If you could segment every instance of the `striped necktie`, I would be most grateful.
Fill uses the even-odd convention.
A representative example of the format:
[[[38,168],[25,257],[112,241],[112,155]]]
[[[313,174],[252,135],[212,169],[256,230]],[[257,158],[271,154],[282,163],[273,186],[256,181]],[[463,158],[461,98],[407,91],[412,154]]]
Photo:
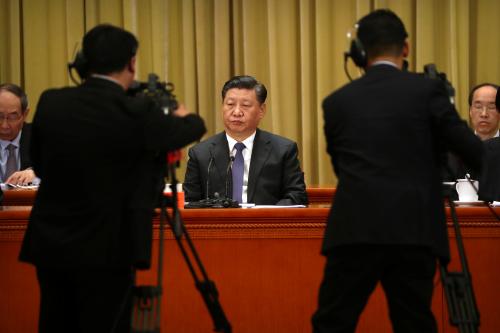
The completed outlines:
[[[4,182],[15,172],[17,171],[17,163],[16,154],[15,152],[17,148],[14,144],[10,144],[4,149],[9,152],[8,153],[5,170],[4,177]]]
[[[233,200],[237,201],[242,204],[243,175],[244,177],[244,160],[243,156],[242,151],[246,148],[244,144],[240,142],[235,144],[235,149],[237,150],[232,167],[232,181],[233,187],[232,196]]]

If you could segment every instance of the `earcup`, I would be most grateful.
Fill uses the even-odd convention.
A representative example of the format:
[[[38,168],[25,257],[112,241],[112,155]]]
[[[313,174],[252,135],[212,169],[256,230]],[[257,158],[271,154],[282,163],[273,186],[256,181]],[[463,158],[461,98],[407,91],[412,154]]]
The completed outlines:
[[[87,77],[88,73],[88,62],[85,56],[82,51],[78,51],[73,62],[69,63],[68,66],[69,71],[74,68],[77,72],[81,79],[85,79]]]
[[[358,38],[356,38],[351,41],[350,49],[348,55],[358,67],[365,68],[367,64],[367,57],[366,52],[361,42]]]

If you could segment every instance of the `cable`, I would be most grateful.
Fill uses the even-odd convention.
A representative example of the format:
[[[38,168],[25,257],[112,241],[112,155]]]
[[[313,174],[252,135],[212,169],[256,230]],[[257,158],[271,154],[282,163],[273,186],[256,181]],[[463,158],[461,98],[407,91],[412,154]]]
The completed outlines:
[[[344,55],[344,69],[345,73],[349,80],[350,81],[352,82],[353,80],[348,71],[347,65],[348,61],[347,61],[349,57],[349,53],[347,52],[345,52]]]

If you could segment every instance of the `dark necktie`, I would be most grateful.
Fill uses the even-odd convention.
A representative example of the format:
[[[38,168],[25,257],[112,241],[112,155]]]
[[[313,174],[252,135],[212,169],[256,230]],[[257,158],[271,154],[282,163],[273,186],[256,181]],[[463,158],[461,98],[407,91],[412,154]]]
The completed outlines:
[[[237,150],[232,166],[232,196],[233,200],[237,201],[242,204],[243,175],[244,177],[244,160],[242,152],[245,147],[243,143],[239,142],[235,144],[235,149]]]
[[[4,176],[4,182],[9,178],[11,174],[17,171],[17,163],[15,151],[17,148],[14,144],[10,144],[6,147],[6,151],[8,151],[9,155],[7,159],[6,164]]]

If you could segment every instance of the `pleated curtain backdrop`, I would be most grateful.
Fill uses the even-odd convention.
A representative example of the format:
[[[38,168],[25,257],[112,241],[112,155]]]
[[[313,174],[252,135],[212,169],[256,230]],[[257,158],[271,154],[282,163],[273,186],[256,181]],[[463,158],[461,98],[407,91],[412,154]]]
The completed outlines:
[[[245,74],[253,75],[267,86],[269,93],[267,114],[260,127],[298,141],[300,157],[308,185],[332,186],[336,181],[325,149],[321,103],[326,95],[347,82],[343,67],[343,54],[348,44],[346,34],[360,17],[377,8],[391,8],[402,18],[409,32],[410,52],[410,70],[421,72],[426,63],[435,63],[440,71],[446,72],[457,91],[457,108],[464,119],[468,119],[467,95],[473,85],[483,82],[500,83],[499,36],[500,1],[492,0],[250,0],[0,0],[0,82],[12,82],[22,85],[28,93],[33,114],[40,93],[47,88],[71,85],[66,67],[84,33],[99,23],[111,23],[132,31],[140,40],[137,79],[146,80],[148,73],[157,73],[160,78],[175,83],[175,95],[191,110],[198,113],[206,120],[209,136],[222,130],[220,89],[225,81],[233,75]],[[348,70],[354,75],[360,75],[351,63]],[[183,179],[185,163],[179,172],[179,179]]]

